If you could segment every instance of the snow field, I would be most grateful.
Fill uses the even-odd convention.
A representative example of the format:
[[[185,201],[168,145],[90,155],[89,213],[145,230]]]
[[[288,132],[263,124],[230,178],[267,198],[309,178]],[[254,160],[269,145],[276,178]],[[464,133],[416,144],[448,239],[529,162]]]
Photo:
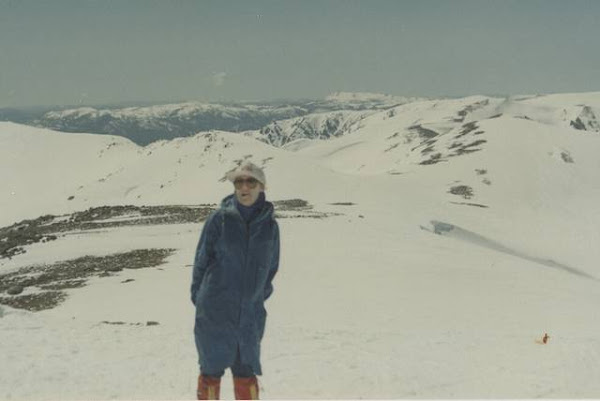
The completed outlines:
[[[48,213],[59,214],[105,204],[184,204],[217,203],[232,190],[229,183],[218,181],[236,161],[249,157],[265,165],[269,200],[305,199],[327,218],[280,218],[282,258],[273,296],[267,303],[268,318],[262,357],[261,396],[266,399],[413,398],[600,398],[599,282],[600,232],[599,135],[564,127],[563,122],[545,118],[558,108],[577,105],[576,95],[513,100],[511,114],[490,119],[503,100],[483,97],[410,103],[396,108],[396,117],[377,112],[362,122],[363,128],[337,139],[305,144],[296,152],[273,148],[245,136],[217,132],[138,148],[127,141],[106,149],[115,138],[58,134],[0,122],[0,174],[7,184],[0,197],[3,204],[2,225]],[[29,245],[25,254],[0,262],[2,274],[32,264],[146,248],[176,248],[166,264],[154,268],[122,271],[110,277],[90,279],[86,287],[68,290],[68,299],[55,309],[33,313],[0,306],[1,399],[191,399],[194,395],[198,370],[193,335],[194,310],[189,298],[191,263],[202,224],[181,224],[73,232],[52,242]],[[440,129],[434,151],[444,153],[444,162],[420,166],[426,156],[402,140],[407,124]],[[480,151],[449,158],[448,153],[458,134],[475,115],[484,142]],[[451,187],[466,185],[474,191],[471,199],[449,193]],[[479,103],[461,124],[450,121],[460,110]],[[229,372],[222,386],[222,398],[233,397]],[[541,113],[536,121],[514,117],[533,109]],[[436,236],[433,220],[453,228]],[[400,132],[397,147],[385,153],[394,132]],[[581,94],[581,100],[594,105],[595,94]],[[551,337],[546,345],[540,342],[545,332]]]

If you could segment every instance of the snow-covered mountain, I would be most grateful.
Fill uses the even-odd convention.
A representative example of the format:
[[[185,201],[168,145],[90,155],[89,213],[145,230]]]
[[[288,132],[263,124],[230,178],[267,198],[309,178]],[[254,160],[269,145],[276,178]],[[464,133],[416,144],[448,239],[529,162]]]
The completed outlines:
[[[288,101],[280,101],[268,103],[255,103],[223,104],[192,102],[138,107],[104,108],[84,107],[47,111],[40,115],[31,112],[27,113],[16,110],[0,110],[0,120],[18,122],[65,132],[75,133],[82,132],[123,136],[140,145],[145,145],[159,140],[190,136],[202,131],[217,130],[236,132],[258,130],[274,122],[319,113],[350,110],[351,111],[380,110],[416,100],[416,98],[397,97],[388,95],[357,93],[335,93],[322,100]]]
[[[160,140],[190,136],[198,132],[212,130],[222,130],[236,132],[257,129],[275,120],[284,119],[306,114],[306,110],[300,106],[292,105],[230,105],[195,103],[184,103],[143,107],[131,107],[120,109],[97,109],[90,107],[48,112],[33,123],[38,126],[66,132],[87,132],[123,136],[142,146]]]
[[[277,147],[282,147],[291,142],[302,140],[326,140],[335,137],[342,136],[354,129],[358,128],[360,121],[369,115],[377,111],[336,111],[338,112],[320,113],[315,113],[304,116],[286,120],[275,121],[260,129],[254,136],[257,139],[265,142]]]
[[[403,97],[377,93],[359,92],[336,92],[327,96],[324,103],[327,104],[327,108],[333,109],[336,108],[346,110],[384,109],[403,104],[418,101],[425,100],[425,98],[415,97]]]
[[[269,314],[263,348],[263,398],[600,398],[600,344],[597,306],[600,301],[600,205],[600,134],[595,123],[600,110],[600,92],[504,98],[477,96],[458,99],[417,100],[380,109],[330,111],[282,121],[271,145],[255,138],[262,136],[258,129],[242,133],[212,131],[141,146],[121,136],[64,133],[12,123],[0,123],[0,251],[14,245],[10,258],[0,257],[0,353],[7,362],[0,367],[0,399],[84,398],[119,399],[185,399],[193,396],[197,368],[192,334],[193,310],[188,294],[190,269],[204,214],[233,190],[223,174],[243,160],[250,159],[266,168],[268,199],[276,201],[282,236],[282,262],[267,309]],[[8,281],[27,283],[20,294],[8,294]],[[55,272],[76,271],[77,266],[86,273],[66,279]],[[222,397],[233,396],[229,385],[223,385]],[[183,218],[169,221],[174,209]],[[48,283],[52,274],[63,281]]]
[[[99,109],[87,107],[47,112],[37,118],[26,118],[27,113],[11,114],[14,121],[66,132],[87,132],[123,136],[142,146],[160,140],[191,136],[199,132],[214,130],[237,132],[255,131],[253,137],[275,146],[283,146],[296,141],[303,142],[307,139],[326,139],[345,135],[360,125],[359,121],[365,117],[387,111],[389,117],[398,112],[402,113],[408,104],[438,104],[440,100],[433,100],[366,93],[351,93],[339,92],[318,101],[291,102],[279,102],[271,104],[226,104],[187,103],[111,109]],[[553,105],[551,96],[527,96],[512,98],[479,97],[479,102],[467,105],[450,118],[454,122],[464,121],[467,114],[472,114],[477,109],[484,109],[488,116],[505,114],[549,124],[566,124],[576,129],[599,132],[598,107],[594,99],[586,97]],[[568,99],[569,95],[562,95],[562,99]]]

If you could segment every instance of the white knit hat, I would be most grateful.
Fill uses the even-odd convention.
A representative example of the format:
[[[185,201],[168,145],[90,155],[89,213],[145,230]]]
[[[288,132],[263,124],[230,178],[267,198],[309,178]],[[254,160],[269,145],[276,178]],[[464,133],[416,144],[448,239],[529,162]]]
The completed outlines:
[[[254,178],[260,182],[266,188],[266,178],[263,169],[248,161],[242,164],[233,170],[228,172],[226,175],[226,177],[229,181],[234,182],[238,177],[243,176],[249,176]]]

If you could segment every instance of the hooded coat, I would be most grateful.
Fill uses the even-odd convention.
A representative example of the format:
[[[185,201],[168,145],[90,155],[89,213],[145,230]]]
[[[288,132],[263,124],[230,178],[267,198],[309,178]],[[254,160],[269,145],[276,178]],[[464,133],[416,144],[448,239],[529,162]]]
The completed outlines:
[[[233,365],[239,348],[240,363],[251,366],[256,375],[262,374],[260,359],[260,343],[264,333],[266,318],[264,303],[273,291],[272,280],[278,270],[279,262],[279,228],[274,216],[273,204],[265,201],[264,206],[249,223],[244,220],[235,205],[234,195],[230,195],[221,202],[221,207],[210,215],[206,221],[200,237],[195,256],[191,289],[191,298],[196,307],[194,334],[199,357],[199,363],[203,371],[214,372],[225,370]]]

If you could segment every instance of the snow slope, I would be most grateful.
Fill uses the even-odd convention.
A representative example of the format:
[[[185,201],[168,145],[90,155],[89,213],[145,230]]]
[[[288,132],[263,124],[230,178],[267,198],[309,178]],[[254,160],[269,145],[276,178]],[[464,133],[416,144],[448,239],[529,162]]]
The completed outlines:
[[[376,113],[362,120],[360,128],[339,138],[304,143],[295,150],[275,148],[244,135],[212,132],[143,147],[104,136],[58,134],[12,124],[0,124],[0,156],[3,181],[1,226],[47,213],[60,214],[106,204],[183,204],[216,203],[231,191],[230,183],[220,181],[226,171],[246,156],[266,167],[269,199],[304,198],[320,212],[337,213],[321,219],[281,218],[282,258],[274,294],[266,306],[269,314],[263,348],[262,396],[267,399],[406,398],[600,398],[599,248],[600,205],[600,135],[543,117],[572,104],[594,105],[596,93],[563,97],[514,99],[510,111],[498,112],[506,100],[485,97],[415,102]],[[0,272],[46,260],[50,261],[143,248],[173,248],[177,250],[160,268],[132,270],[93,280],[85,287],[69,290],[67,301],[53,309],[34,313],[0,306],[0,352],[3,356],[0,378],[0,399],[188,399],[194,396],[197,367],[192,333],[193,309],[188,293],[192,259],[201,224],[177,224],[75,232],[51,242],[29,245],[26,253],[0,262]],[[229,373],[223,383],[222,398],[233,397]],[[551,337],[546,345],[540,341],[545,332]],[[531,108],[550,112],[531,115]]]

